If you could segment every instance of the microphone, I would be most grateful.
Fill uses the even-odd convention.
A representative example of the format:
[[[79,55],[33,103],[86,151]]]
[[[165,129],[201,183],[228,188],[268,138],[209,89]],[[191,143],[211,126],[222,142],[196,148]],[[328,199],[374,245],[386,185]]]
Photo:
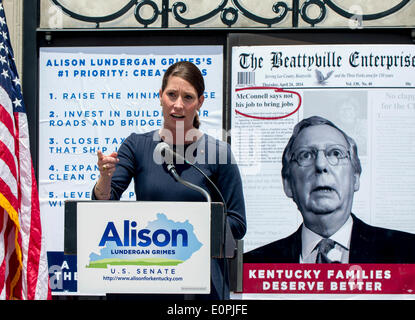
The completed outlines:
[[[176,167],[175,169],[174,162],[174,154],[175,154],[168,144],[164,142],[159,142],[161,143],[158,143],[154,151],[153,157],[156,163],[161,164],[166,163],[167,169],[175,178],[174,174],[177,174]]]
[[[176,170],[173,160],[174,158],[179,159],[192,166],[195,166],[189,162],[184,158],[173,151],[168,144],[164,142],[161,142],[156,146],[155,151],[153,156],[154,160],[158,160],[158,154],[164,159],[161,163],[165,162],[167,167],[168,172],[173,176],[176,181],[192,189],[201,193],[206,198],[207,202],[211,203],[211,198],[208,192],[202,188],[183,179],[179,175]]]

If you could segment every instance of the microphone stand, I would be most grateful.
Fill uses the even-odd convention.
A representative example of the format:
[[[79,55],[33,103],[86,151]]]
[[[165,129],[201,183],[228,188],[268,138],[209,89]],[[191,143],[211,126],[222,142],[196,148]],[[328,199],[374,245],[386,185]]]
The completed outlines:
[[[226,216],[227,214],[226,203],[222,195],[213,182],[196,166],[183,158],[185,162],[198,170],[214,187],[220,196],[223,202],[224,207],[225,219],[223,233],[224,238],[223,243],[222,252],[223,250],[223,266],[222,264],[224,275],[223,273],[222,290],[222,299],[226,298],[225,297],[226,278],[228,275],[226,260],[226,243],[227,239],[226,235],[227,231],[226,227],[227,225],[227,220]],[[179,176],[176,170],[174,165],[170,163],[171,164],[167,164],[167,170],[172,174],[176,181],[194,190],[199,192],[204,195],[208,203],[211,203],[211,199],[210,195],[206,190],[183,179]]]
[[[222,249],[223,253],[223,272],[222,295],[222,299],[226,298],[225,297],[225,292],[226,278],[228,275],[226,260],[226,252],[227,230],[227,209],[226,202],[218,188],[202,170],[192,163],[186,160],[185,158],[171,150],[167,143],[160,143],[157,148],[158,148],[158,152],[163,157],[167,167],[168,172],[174,177],[176,181],[194,190],[203,194],[209,204],[211,203],[211,199],[210,195],[206,190],[183,179],[179,176],[173,163],[173,158],[176,157],[182,159],[186,163],[199,171],[207,180],[214,188],[220,197],[223,203],[224,208],[225,218],[223,230],[223,236],[224,236]],[[169,153],[171,159],[166,159],[166,153]]]
[[[208,203],[211,203],[211,198],[208,192],[202,188],[183,179],[179,176],[174,166],[175,165],[169,164],[167,166],[167,170],[172,174],[176,181],[190,188],[203,194],[206,199]]]

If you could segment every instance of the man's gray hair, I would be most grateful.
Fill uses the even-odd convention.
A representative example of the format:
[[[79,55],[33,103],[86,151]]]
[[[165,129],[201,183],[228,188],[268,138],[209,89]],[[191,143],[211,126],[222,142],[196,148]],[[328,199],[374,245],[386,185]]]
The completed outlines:
[[[282,168],[281,173],[283,179],[290,179],[290,165],[292,154],[292,147],[297,137],[301,131],[308,127],[319,125],[327,125],[332,127],[338,130],[344,137],[347,141],[351,159],[351,163],[354,169],[354,172],[360,175],[362,171],[360,160],[358,156],[357,146],[354,140],[332,122],[322,117],[318,116],[312,116],[301,121],[294,127],[292,135],[284,150],[282,158]]]

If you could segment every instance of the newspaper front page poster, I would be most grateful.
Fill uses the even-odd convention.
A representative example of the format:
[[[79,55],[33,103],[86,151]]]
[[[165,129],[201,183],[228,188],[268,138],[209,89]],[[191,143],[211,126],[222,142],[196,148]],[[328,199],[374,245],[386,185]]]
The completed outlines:
[[[295,234],[304,221],[295,203],[284,191],[281,173],[283,152],[293,132],[294,126],[302,120],[314,116],[319,116],[332,122],[355,141],[361,165],[360,186],[354,193],[351,212],[369,228],[376,227],[408,233],[412,239],[415,232],[415,207],[413,203],[413,192],[415,185],[415,126],[415,47],[411,45],[347,45],[277,46],[248,46],[234,47],[232,53],[231,127],[232,149],[238,162],[243,179],[247,213],[248,230],[244,240],[244,253],[249,252]],[[364,264],[320,265],[301,263],[301,254],[292,263],[252,264],[244,263],[244,293],[248,297],[272,298],[316,296],[320,293],[324,297],[335,294],[345,297],[349,295],[384,296],[389,295],[414,297],[415,283],[415,272],[412,264],[402,265],[399,259],[382,263],[374,260]],[[415,248],[408,243],[405,250],[412,256]]]

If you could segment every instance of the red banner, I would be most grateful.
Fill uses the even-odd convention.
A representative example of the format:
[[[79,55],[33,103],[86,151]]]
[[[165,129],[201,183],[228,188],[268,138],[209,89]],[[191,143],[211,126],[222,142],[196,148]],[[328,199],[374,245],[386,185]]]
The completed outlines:
[[[314,264],[244,263],[243,268],[243,293],[288,294],[310,293],[317,294],[415,294],[415,264]]]

